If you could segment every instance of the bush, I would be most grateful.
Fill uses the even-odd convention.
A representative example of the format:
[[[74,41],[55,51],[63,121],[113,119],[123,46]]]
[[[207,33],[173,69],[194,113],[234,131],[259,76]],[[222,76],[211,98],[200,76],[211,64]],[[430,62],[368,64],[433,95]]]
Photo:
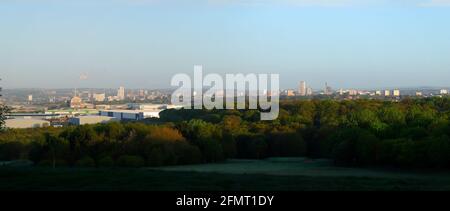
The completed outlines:
[[[98,164],[99,167],[113,167],[114,165],[114,160],[109,156],[104,156],[106,157],[101,157],[103,158],[99,159]]]
[[[156,147],[151,150],[148,156],[147,162],[149,166],[160,166],[164,165],[164,155],[161,148],[160,147]]]
[[[92,157],[86,156],[82,158],[76,162],[76,166],[81,167],[95,167],[95,163],[94,159],[90,158]]]
[[[5,143],[0,145],[0,160],[3,161],[17,160],[18,159],[25,158],[21,155],[26,153],[25,145],[19,142],[8,142],[10,143]]]
[[[145,162],[143,158],[139,156],[129,155],[123,155],[119,157],[117,161],[117,165],[123,167],[143,167],[145,164]]]

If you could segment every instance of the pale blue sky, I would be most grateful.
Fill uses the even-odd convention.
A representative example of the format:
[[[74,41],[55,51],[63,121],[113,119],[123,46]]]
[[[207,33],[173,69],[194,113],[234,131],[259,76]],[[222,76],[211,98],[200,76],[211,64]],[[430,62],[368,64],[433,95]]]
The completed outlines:
[[[22,0],[2,0],[0,4],[0,70],[1,86],[8,88],[38,87],[43,88],[82,87],[117,87],[121,85],[133,88],[170,88],[170,79],[174,74],[182,72],[192,74],[194,64],[203,64],[205,73],[279,73],[281,88],[295,88],[300,80],[305,80],[317,89],[327,82],[335,88],[405,87],[410,86],[450,86],[450,0],[444,0],[280,0],[198,0],[171,0],[167,1],[149,0],[96,0],[92,1]],[[78,79],[81,73],[87,73],[89,77],[85,82]]]

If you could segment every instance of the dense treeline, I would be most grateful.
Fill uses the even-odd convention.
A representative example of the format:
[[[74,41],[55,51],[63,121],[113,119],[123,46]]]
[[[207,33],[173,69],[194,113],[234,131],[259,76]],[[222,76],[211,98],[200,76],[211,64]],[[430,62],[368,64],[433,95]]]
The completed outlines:
[[[277,120],[269,122],[258,121],[260,114],[256,111],[247,111],[225,110],[216,111],[200,110],[169,110],[162,113],[160,118],[164,121],[172,121],[181,122],[193,119],[200,119],[211,124],[222,125],[222,129],[232,136],[236,147],[236,156],[243,158],[258,158],[272,156],[306,156],[314,158],[330,158],[340,165],[371,166],[375,165],[405,167],[445,167],[450,168],[450,128],[449,124],[450,110],[450,98],[407,99],[397,102],[374,100],[345,100],[341,101],[331,100],[285,100],[281,102],[280,116]]]
[[[313,158],[331,158],[338,165],[369,166],[428,167],[450,168],[450,102],[449,98],[431,98],[427,99],[408,99],[398,102],[371,100],[338,101],[332,100],[282,100],[279,119],[272,121],[259,121],[259,111],[247,110],[166,110],[160,114],[163,124],[155,125],[140,123],[115,123],[62,128],[48,128],[4,131],[0,136],[0,160],[29,159],[39,165],[100,166],[151,166],[217,162],[230,158],[247,158],[258,159],[275,156],[293,157],[298,156],[307,156]]]
[[[90,166],[88,167],[101,166],[107,167],[114,166],[128,166],[135,167],[148,165],[150,166],[199,163],[202,157],[198,148],[188,143],[177,130],[167,126],[158,126],[146,125],[139,123],[130,123],[126,124],[114,123],[109,124],[87,125],[73,127],[69,127],[62,129],[50,128],[19,130],[8,130],[1,135],[0,142],[0,160],[25,159],[29,159],[35,163],[42,165],[63,166],[67,165],[72,166]]]

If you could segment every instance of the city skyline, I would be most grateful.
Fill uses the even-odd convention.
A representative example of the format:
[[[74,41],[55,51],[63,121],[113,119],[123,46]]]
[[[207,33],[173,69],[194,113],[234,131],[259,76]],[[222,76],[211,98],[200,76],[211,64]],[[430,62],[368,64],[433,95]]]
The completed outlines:
[[[283,1],[183,1],[129,1],[125,0],[109,1],[47,1],[8,0],[0,3],[0,24],[4,26],[0,35],[0,79],[0,86],[6,88],[113,88],[121,86],[132,88],[170,88],[170,78],[177,73],[191,73],[195,64],[204,65],[205,73],[280,73],[280,88],[285,89],[298,87],[298,81],[304,80],[314,89],[320,89],[326,81],[334,88],[352,88],[371,89],[413,87],[448,87],[450,75],[450,61],[447,57],[450,53],[450,28],[445,27],[450,17],[450,1],[445,0],[381,1],[324,0],[316,1],[305,0]]]

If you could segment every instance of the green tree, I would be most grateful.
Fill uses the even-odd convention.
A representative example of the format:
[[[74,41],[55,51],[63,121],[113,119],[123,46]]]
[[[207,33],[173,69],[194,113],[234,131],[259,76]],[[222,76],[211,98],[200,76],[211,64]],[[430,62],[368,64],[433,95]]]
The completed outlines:
[[[444,135],[438,138],[433,138],[430,140],[430,146],[428,149],[428,157],[433,166],[442,168],[443,167],[448,167],[450,163],[450,139],[448,136]]]
[[[10,108],[2,103],[0,101],[0,130],[4,129],[4,128],[6,117],[5,115],[10,112]],[[2,89],[2,87],[0,87],[0,97],[2,97],[1,93]]]
[[[52,167],[55,168],[56,166],[57,157],[58,151],[59,153],[61,149],[60,147],[62,140],[58,137],[54,136],[49,133],[45,133],[45,138],[46,146],[48,150],[49,155],[52,163]]]

